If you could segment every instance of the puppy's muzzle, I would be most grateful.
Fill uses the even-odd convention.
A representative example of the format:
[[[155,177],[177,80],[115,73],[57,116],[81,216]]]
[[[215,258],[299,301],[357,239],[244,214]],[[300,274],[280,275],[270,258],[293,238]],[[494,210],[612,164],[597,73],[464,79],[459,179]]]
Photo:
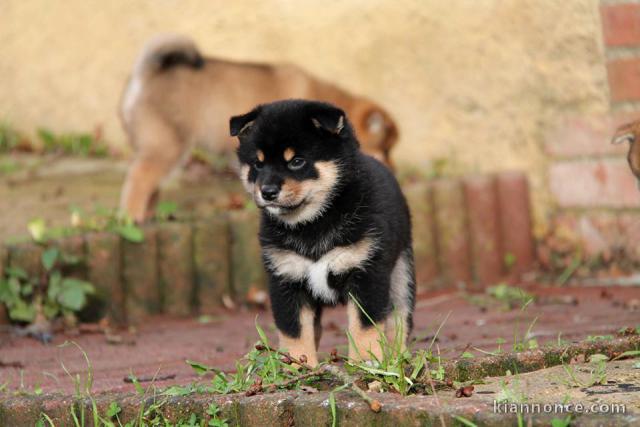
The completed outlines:
[[[280,191],[280,189],[277,185],[269,184],[267,185],[263,185],[260,187],[260,191],[263,199],[266,201],[273,201],[277,198]]]

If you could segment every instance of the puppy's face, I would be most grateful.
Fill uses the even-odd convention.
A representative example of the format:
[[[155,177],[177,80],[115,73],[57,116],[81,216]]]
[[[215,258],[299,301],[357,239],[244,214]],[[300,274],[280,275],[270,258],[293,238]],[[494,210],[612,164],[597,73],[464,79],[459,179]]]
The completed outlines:
[[[342,111],[327,104],[301,101],[281,101],[258,107],[249,113],[231,118],[231,135],[239,137],[240,143],[237,151],[240,164],[240,177],[246,189],[252,196],[257,206],[288,225],[293,225],[312,221],[323,213],[340,181],[345,157],[358,148]]]

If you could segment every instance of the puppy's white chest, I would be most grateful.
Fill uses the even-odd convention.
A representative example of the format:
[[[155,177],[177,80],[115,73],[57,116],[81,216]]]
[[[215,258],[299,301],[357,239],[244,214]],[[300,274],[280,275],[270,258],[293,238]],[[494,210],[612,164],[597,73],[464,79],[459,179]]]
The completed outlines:
[[[319,261],[311,264],[306,271],[306,276],[310,290],[315,297],[328,302],[335,302],[338,296],[335,290],[328,286],[328,277],[331,266],[327,261]]]
[[[346,246],[337,247],[328,252],[317,261],[313,261],[292,251],[273,248],[264,248],[267,261],[270,265],[275,275],[283,278],[297,281],[306,280],[309,289],[314,297],[328,303],[336,303],[338,296],[337,291],[328,285],[328,273],[340,274],[356,268],[363,268],[373,252],[375,244],[371,238],[366,237],[356,243]]]

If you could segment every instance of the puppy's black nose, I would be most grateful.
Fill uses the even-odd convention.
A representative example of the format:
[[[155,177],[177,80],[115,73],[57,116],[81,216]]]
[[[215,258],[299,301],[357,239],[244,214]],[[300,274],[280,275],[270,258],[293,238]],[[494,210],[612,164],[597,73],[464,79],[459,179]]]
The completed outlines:
[[[279,189],[277,185],[273,185],[271,184],[269,185],[264,185],[260,188],[263,199],[267,201],[271,201],[275,200],[279,192]]]

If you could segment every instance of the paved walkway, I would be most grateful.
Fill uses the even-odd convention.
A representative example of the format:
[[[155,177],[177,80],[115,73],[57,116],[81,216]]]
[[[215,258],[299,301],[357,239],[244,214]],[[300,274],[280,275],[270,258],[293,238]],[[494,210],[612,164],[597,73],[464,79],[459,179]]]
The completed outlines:
[[[197,378],[184,360],[190,359],[227,370],[232,370],[236,359],[248,351],[257,338],[254,322],[256,317],[271,338],[276,337],[269,311],[221,311],[206,324],[194,319],[171,319],[162,317],[150,319],[134,334],[119,333],[120,343],[99,331],[85,332],[74,335],[57,335],[52,344],[44,345],[28,338],[16,337],[7,330],[0,332],[0,385],[7,383],[6,389],[15,390],[22,386],[28,391],[41,388],[44,393],[57,392],[73,393],[74,385],[63,369],[63,363],[72,375],[86,373],[87,369],[82,353],[74,346],[59,347],[67,340],[73,340],[85,350],[91,363],[94,377],[94,391],[133,391],[133,386],[123,381],[131,372],[139,378],[172,377],[156,383],[160,385],[191,382]],[[476,349],[494,350],[499,339],[504,340],[503,348],[510,350],[515,336],[520,340],[536,317],[530,338],[535,338],[539,344],[557,340],[574,341],[593,336],[613,334],[622,327],[640,325],[640,288],[556,288],[538,287],[530,290],[539,295],[538,302],[532,304],[524,311],[517,309],[505,311],[495,307],[487,309],[472,303],[463,294],[453,292],[424,294],[418,299],[415,320],[416,347],[427,347],[439,325],[445,321],[436,343],[444,358],[456,357],[466,350],[481,355]],[[324,331],[320,352],[329,352],[333,346],[346,353],[347,340],[344,331],[346,324],[344,309],[327,310],[323,320]]]

